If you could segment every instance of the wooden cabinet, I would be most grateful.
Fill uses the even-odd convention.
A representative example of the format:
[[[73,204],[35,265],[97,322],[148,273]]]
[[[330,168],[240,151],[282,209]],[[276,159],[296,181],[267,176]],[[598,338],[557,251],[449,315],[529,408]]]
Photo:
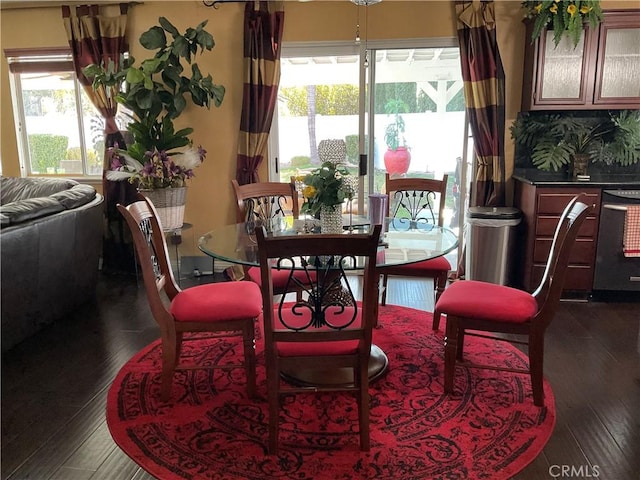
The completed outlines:
[[[524,60],[522,110],[636,109],[640,107],[640,16],[640,10],[612,10],[604,12],[604,21],[595,29],[586,27],[576,48],[565,36],[555,48],[552,31],[543,31],[540,37],[533,43],[527,40]],[[530,40],[532,25],[528,23],[526,36]]]
[[[516,207],[522,210],[523,218],[520,271],[521,287],[531,292],[538,286],[542,277],[548,258],[555,229],[561,214],[570,200],[579,193],[587,193],[589,201],[596,205],[594,211],[589,215],[579,231],[576,243],[570,254],[567,276],[565,280],[565,294],[588,295],[592,290],[600,207],[601,189],[592,187],[541,187],[518,181],[516,183],[514,202]]]

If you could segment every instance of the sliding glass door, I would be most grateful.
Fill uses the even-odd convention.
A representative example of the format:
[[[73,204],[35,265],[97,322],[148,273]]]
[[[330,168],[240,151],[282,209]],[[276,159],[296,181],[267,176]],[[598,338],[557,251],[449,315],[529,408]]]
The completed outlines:
[[[374,140],[369,183],[372,190],[376,192],[382,190],[385,174],[440,178],[445,174],[449,174],[451,189],[455,181],[456,159],[462,157],[465,115],[459,54],[458,48],[453,46],[424,48],[374,48],[370,50],[369,82],[371,86],[373,115],[370,124]]]
[[[282,71],[277,110],[270,140],[270,179],[276,181],[288,181],[292,175],[303,175],[321,163],[318,148],[325,139],[343,141],[346,148],[346,162],[350,171],[360,179],[357,209],[363,214],[370,194],[383,191],[385,174],[441,178],[445,174],[449,174],[449,191],[446,202],[444,225],[459,228],[466,183],[462,178],[466,137],[464,103],[459,53],[455,38],[394,41],[370,41],[365,45],[350,43],[334,43],[319,45],[284,45],[281,61]]]

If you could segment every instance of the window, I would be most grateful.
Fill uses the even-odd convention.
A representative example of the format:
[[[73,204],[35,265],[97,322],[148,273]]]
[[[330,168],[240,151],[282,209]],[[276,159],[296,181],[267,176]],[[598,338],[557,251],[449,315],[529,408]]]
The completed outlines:
[[[322,140],[341,139],[347,141],[347,152],[350,164],[357,164],[359,153],[358,139],[360,106],[359,101],[360,93],[359,82],[360,68],[358,47],[354,44],[333,43],[327,46],[284,46],[281,61],[281,74],[276,112],[272,128],[273,140],[278,139],[270,147],[279,153],[270,158],[278,158],[278,165],[271,165],[277,169],[277,177],[272,176],[275,172],[271,170],[271,177],[278,181],[288,181],[291,175],[302,174],[319,165],[318,145]]]
[[[21,169],[25,176],[63,175],[69,177],[102,176],[104,149],[104,119],[91,102],[76,77],[70,50],[66,49],[26,50],[5,50],[9,66],[12,96]]]

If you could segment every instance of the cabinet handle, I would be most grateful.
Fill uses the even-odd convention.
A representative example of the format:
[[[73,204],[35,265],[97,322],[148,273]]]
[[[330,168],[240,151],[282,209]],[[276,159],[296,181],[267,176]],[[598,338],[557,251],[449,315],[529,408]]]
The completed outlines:
[[[610,204],[603,204],[603,208],[611,210],[622,211],[627,211],[627,207],[626,205]]]

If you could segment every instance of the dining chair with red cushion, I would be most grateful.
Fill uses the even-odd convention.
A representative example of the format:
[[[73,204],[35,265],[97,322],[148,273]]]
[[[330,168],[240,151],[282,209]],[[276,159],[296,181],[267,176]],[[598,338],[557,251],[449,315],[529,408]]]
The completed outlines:
[[[265,224],[286,216],[291,216],[296,220],[299,216],[299,196],[293,179],[290,183],[280,182],[263,182],[241,185],[234,178],[232,184],[236,199],[236,207],[237,221],[258,225]],[[287,272],[281,271],[273,271],[274,291],[276,295],[282,294],[288,276]],[[261,275],[259,267],[246,267],[245,272],[246,278],[261,286]],[[247,228],[253,231],[255,227],[248,226]]]
[[[277,454],[280,419],[280,401],[283,396],[297,393],[345,391],[354,393],[357,398],[360,448],[365,451],[370,449],[369,416],[368,368],[372,339],[372,329],[376,320],[378,304],[378,277],[375,267],[381,225],[376,225],[371,233],[353,234],[327,234],[280,236],[268,236],[263,228],[258,228],[256,232],[262,277],[263,293],[263,320],[269,413],[269,453]],[[303,381],[282,381],[282,376],[294,377],[293,371],[326,371],[333,369],[349,369],[354,382],[330,383],[310,385]],[[274,300],[273,271],[286,271],[288,276],[284,292],[302,289],[303,299],[288,303],[284,295],[278,301]],[[362,297],[356,298],[345,275],[349,265],[353,266],[357,258],[363,261],[358,266],[363,272]],[[303,284],[294,273],[291,265],[295,265],[307,280]],[[295,403],[288,402],[287,411],[295,410]],[[325,396],[322,401],[330,401],[331,397]]]
[[[433,328],[438,329],[441,315],[446,315],[444,393],[453,393],[456,363],[478,368],[486,368],[530,374],[534,404],[538,406],[544,406],[543,374],[544,340],[546,329],[555,315],[562,293],[570,253],[581,226],[589,213],[593,210],[593,206],[586,203],[587,195],[581,194],[571,200],[560,217],[553,239],[549,256],[541,282],[533,293],[502,285],[472,280],[459,280],[448,287],[436,303]],[[527,370],[483,365],[464,361],[463,350],[465,339],[470,336],[487,337],[518,344],[528,345],[529,366]],[[510,334],[499,337],[492,334]],[[481,333],[489,331],[492,335]]]
[[[117,208],[125,218],[132,235],[150,309],[160,331],[162,349],[161,400],[169,401],[174,370],[185,370],[204,367],[180,363],[182,341],[201,339],[205,336],[215,341],[222,341],[229,337],[241,338],[244,357],[243,363],[217,365],[205,368],[244,368],[246,376],[248,395],[255,396],[256,388],[255,326],[262,311],[262,299],[260,289],[253,282],[224,282],[201,285],[182,290],[176,283],[170,264],[164,232],[159,224],[157,212],[152,202],[139,195],[140,200],[126,206],[118,204]],[[162,291],[168,299],[168,304],[163,300]],[[195,333],[185,337],[184,333]]]
[[[231,181],[236,199],[236,206],[237,222],[244,222],[252,220],[258,222],[262,221],[265,222],[280,216],[282,217],[288,215],[298,218],[299,214],[299,197],[294,182],[261,182],[241,185],[234,179]]]
[[[444,175],[442,180],[421,178],[391,178],[387,173],[385,181],[386,192],[389,196],[388,209],[387,215],[394,226],[388,227],[393,229],[412,228],[424,228],[435,225],[442,227],[444,220],[443,216],[445,203],[448,175]],[[389,275],[409,277],[434,278],[435,297],[436,301],[445,289],[449,272],[451,268],[450,262],[443,256],[404,265],[379,267],[379,272],[382,276],[382,285],[381,304],[386,305],[386,294]]]

